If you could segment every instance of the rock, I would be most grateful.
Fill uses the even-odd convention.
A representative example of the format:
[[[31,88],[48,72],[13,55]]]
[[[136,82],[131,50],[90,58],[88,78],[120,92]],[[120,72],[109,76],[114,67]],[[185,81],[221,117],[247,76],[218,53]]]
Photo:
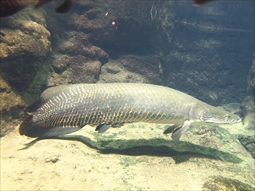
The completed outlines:
[[[98,60],[102,62],[103,64],[107,62],[109,57],[107,53],[99,47],[95,46],[88,42],[88,36],[80,32],[74,32],[74,34],[68,40],[64,41],[62,41],[61,45],[60,43],[59,52],[63,54],[76,55],[80,55],[84,56],[89,59],[94,60]]]
[[[248,82],[247,93],[251,95],[254,95],[255,89],[255,52],[254,50],[253,57],[253,62],[251,67],[249,73],[247,80]]]
[[[0,125],[0,137],[5,135],[11,131],[17,126],[20,121],[16,119],[20,119],[22,116],[25,105],[24,101],[22,99],[21,95],[20,95],[12,89],[12,88],[5,80],[0,77],[0,101],[1,99],[0,103],[0,118],[1,116]]]
[[[145,56],[125,55],[127,56],[122,56],[119,58],[115,60],[110,60],[109,62],[102,66],[100,78],[99,82],[131,82],[150,83],[159,84],[161,80],[160,77],[159,61],[152,56]]]
[[[99,76],[101,69],[101,62],[97,60],[93,61],[83,56],[79,55],[75,56],[59,55],[58,58],[53,61],[53,66],[56,72],[52,72],[50,77],[48,81],[48,86],[54,86],[73,83],[94,83],[98,81]]]
[[[73,83],[94,83],[98,81],[99,76],[101,69],[101,62],[97,60],[93,61],[81,62],[76,62],[73,64],[72,65],[72,73],[71,78]],[[77,58],[80,59],[80,58],[81,57]],[[74,59],[75,61],[75,58]]]
[[[62,85],[71,84],[72,82],[71,77],[70,77],[72,74],[72,68],[71,70],[70,68],[66,70],[60,74],[53,72],[49,74],[47,86],[50,87],[59,86],[57,85]]]
[[[242,110],[244,129],[248,132],[238,134],[238,138],[240,142],[244,147],[252,156],[254,159],[255,157],[255,133],[254,135],[255,129],[255,51],[253,57],[253,62],[251,67],[249,73],[247,80],[248,82],[247,91],[247,95],[241,105]]]
[[[1,18],[0,52],[1,82],[1,90],[0,98],[5,101],[1,103],[1,136],[5,135],[16,127],[21,121],[17,119],[22,119],[23,115],[23,110],[26,104],[29,104],[23,96],[24,91],[28,90],[38,71],[43,65],[47,55],[51,50],[51,44],[49,40],[50,36],[50,32],[45,28],[46,24],[45,15],[42,9],[36,10],[28,8],[12,16],[4,18]]]
[[[243,120],[245,125],[245,128],[249,130],[249,129],[251,130],[255,130],[255,96],[253,95],[247,95],[243,102],[242,101],[242,106],[244,118]]]
[[[254,159],[255,159],[255,135],[251,136],[243,135],[239,135],[238,138],[240,142],[247,151],[251,154]]]
[[[0,47],[1,70],[3,78],[7,81],[19,91],[23,91],[29,87],[32,80],[35,76],[37,72],[43,64],[48,54],[51,50],[51,44],[49,40],[50,32],[45,28],[46,24],[43,12],[34,10],[27,9],[13,16],[1,19],[1,31],[4,35],[0,36],[1,40]]]
[[[117,56],[121,54],[147,54],[152,53],[154,39],[156,31],[156,27],[152,25],[152,21],[151,17],[149,13],[153,2],[145,1],[112,1],[106,2],[103,0],[99,0],[95,2],[95,6],[86,6],[85,11],[81,12],[78,10],[75,18],[72,23],[72,27],[79,31],[90,34],[91,42],[101,48],[108,53],[110,57]]]
[[[255,51],[253,57],[253,62],[251,67],[249,73],[247,80],[248,82],[247,91],[247,95],[246,97],[242,103],[242,108],[244,112],[244,122],[246,126],[247,129],[250,129],[255,130]]]
[[[57,74],[61,74],[62,73],[69,67],[71,58],[69,55],[58,54],[54,53],[56,54],[53,54],[52,63],[52,67],[53,65],[54,70]]]
[[[203,191],[219,191],[217,190],[224,191],[250,191],[255,189],[255,188],[238,180],[230,178],[226,178],[221,176],[213,176],[209,178],[208,179],[204,184],[203,187]]]

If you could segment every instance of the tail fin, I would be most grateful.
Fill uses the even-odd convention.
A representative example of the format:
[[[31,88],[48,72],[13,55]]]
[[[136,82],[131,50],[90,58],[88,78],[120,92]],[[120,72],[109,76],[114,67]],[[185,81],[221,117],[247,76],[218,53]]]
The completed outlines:
[[[30,132],[31,126],[30,124],[33,117],[33,115],[26,114],[24,121],[23,121],[19,127],[19,131],[20,135],[26,135],[29,130]]]

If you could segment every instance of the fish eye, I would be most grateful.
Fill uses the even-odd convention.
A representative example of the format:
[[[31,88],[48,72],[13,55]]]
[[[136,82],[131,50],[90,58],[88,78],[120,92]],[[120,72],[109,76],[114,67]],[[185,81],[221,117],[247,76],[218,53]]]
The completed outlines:
[[[230,118],[231,117],[227,114],[224,118],[226,119],[224,120],[229,120]]]

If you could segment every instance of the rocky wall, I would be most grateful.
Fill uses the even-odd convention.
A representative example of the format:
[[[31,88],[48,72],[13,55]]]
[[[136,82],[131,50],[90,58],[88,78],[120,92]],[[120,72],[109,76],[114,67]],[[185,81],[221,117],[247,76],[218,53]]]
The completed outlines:
[[[255,130],[255,53],[254,51],[253,58],[253,62],[251,67],[249,71],[249,74],[247,78],[247,95],[242,104],[242,108],[244,112],[244,122],[247,126],[248,129],[252,129]]]
[[[29,88],[37,73],[43,65],[48,55],[51,50],[50,33],[46,28],[45,12],[41,9],[35,11],[31,8],[29,8],[11,17],[1,18],[0,39],[0,57],[1,77],[0,75],[1,83],[1,90],[0,94],[1,104],[0,110],[1,114],[1,123],[0,121],[1,136],[13,129],[20,122],[18,119],[22,118],[23,110],[26,104],[23,94]]]
[[[42,9],[35,11],[29,8],[11,17],[1,18],[0,55],[1,63],[1,75],[5,81],[6,81],[18,91],[23,92],[29,87],[31,82],[35,76],[37,72],[43,64],[47,56],[51,50],[50,33],[46,28],[45,12]]]

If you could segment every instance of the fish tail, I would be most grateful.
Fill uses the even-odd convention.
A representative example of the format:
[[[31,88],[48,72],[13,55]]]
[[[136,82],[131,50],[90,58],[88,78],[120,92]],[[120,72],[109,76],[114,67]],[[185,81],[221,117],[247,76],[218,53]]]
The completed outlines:
[[[29,130],[30,132],[31,126],[31,121],[33,117],[33,115],[27,114],[26,115],[24,121],[20,124],[19,129],[20,136],[21,135],[26,135]]]

